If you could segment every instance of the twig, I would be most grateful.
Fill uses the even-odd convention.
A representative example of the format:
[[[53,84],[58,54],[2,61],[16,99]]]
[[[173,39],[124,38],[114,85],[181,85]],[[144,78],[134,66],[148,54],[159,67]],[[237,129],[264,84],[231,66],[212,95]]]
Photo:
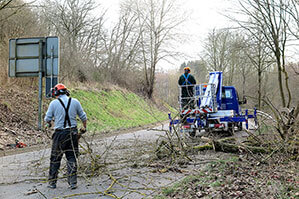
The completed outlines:
[[[274,150],[265,158],[261,161],[260,162],[264,163],[265,162],[271,157],[272,157],[273,154],[280,150],[285,146],[283,145],[281,145]]]
[[[42,196],[46,199],[48,198],[44,195],[46,194],[43,194],[40,190],[36,189],[36,191],[42,195]]]

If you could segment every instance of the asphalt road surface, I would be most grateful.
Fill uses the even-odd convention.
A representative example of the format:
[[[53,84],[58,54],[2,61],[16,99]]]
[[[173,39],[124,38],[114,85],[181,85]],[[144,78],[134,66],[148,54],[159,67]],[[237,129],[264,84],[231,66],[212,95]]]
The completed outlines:
[[[136,199],[145,197],[150,198],[156,189],[166,186],[179,180],[190,173],[198,167],[202,167],[207,161],[230,156],[228,154],[209,152],[204,152],[193,158],[195,164],[189,164],[185,169],[169,170],[165,172],[155,163],[151,164],[149,161],[154,153],[155,145],[156,141],[166,134],[163,130],[168,129],[168,125],[162,125],[150,130],[148,129],[118,135],[95,140],[89,142],[94,154],[98,154],[94,161],[98,161],[99,165],[106,165],[99,169],[101,173],[95,177],[90,177],[86,172],[78,173],[78,188],[75,190],[68,189],[68,185],[64,175],[65,159],[61,163],[62,170],[59,175],[57,186],[54,190],[47,188],[47,179],[49,167],[50,153],[48,146],[40,150],[12,155],[0,157],[0,199],[11,199],[22,198],[26,199],[53,198],[81,198],[85,199],[98,198],[115,198],[119,197]],[[87,154],[79,156],[79,167],[88,168],[92,163]],[[235,136],[241,139],[248,136],[245,131],[237,132]],[[86,150],[86,144],[82,143],[82,145]],[[141,165],[146,164],[146,166]]]
[[[47,188],[47,180],[49,164],[50,149],[47,148],[36,151],[0,157],[0,198],[7,199],[23,198],[27,199],[64,197],[69,198],[100,198],[112,198],[109,193],[101,194],[103,192],[113,184],[113,187],[110,192],[118,197],[125,196],[124,198],[142,198],[151,194],[154,189],[173,182],[183,177],[185,175],[175,172],[168,172],[165,174],[153,171],[156,170],[146,167],[133,168],[134,162],[142,161],[142,158],[148,159],[147,152],[153,149],[151,145],[160,136],[165,133],[159,130],[164,128],[160,126],[155,130],[142,130],[130,133],[123,134],[98,140],[93,142],[93,151],[101,153],[106,150],[108,166],[103,174],[96,177],[90,178],[82,174],[78,179],[78,188],[75,190],[68,189],[68,185],[65,178],[59,179],[57,183],[57,188],[54,190]],[[111,176],[116,179],[118,183],[113,183]],[[63,172],[60,172],[60,177],[63,177]],[[65,161],[60,165],[65,166]]]

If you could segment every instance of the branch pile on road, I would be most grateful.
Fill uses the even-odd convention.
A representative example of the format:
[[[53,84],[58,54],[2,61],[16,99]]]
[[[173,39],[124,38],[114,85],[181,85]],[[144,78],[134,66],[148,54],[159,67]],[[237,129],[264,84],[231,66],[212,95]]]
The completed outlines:
[[[203,137],[190,137],[188,134],[184,135],[179,132],[180,126],[178,125],[172,126],[173,133],[166,132],[166,136],[160,139],[157,145],[156,156],[160,161],[165,163],[165,168],[174,167],[183,161],[185,165],[203,165],[194,169],[190,175],[180,181],[162,189],[156,198],[262,198],[297,198],[299,195],[298,189],[299,177],[297,172],[298,168],[298,129],[294,124],[287,134],[291,136],[287,139],[282,139],[274,124],[273,123],[277,121],[268,117],[260,117],[260,123],[256,131],[244,130],[249,136],[243,137],[233,136],[225,137],[223,132],[206,133]],[[204,160],[198,160],[197,156],[208,154],[212,152],[214,159],[217,154],[219,159],[210,161],[208,158]],[[222,155],[227,153],[231,158]]]
[[[246,151],[252,153],[268,153],[270,150],[266,148],[254,146],[248,145],[250,144],[245,144],[246,142],[241,143],[235,138],[226,138],[215,140],[210,138],[204,137],[202,137],[201,140],[206,142],[206,144],[195,146],[194,149],[198,149],[199,151],[206,150],[212,150],[225,152],[236,153]]]
[[[267,114],[259,111],[259,123],[256,129],[252,130],[243,129],[243,133],[240,134],[246,134],[241,137],[237,135],[228,137],[225,132],[215,132],[205,133],[204,136],[194,137],[186,136],[189,134],[183,135],[180,131],[181,127],[180,124],[172,125],[172,133],[166,131],[166,135],[162,141],[158,144],[157,153],[158,158],[169,157],[182,156],[188,157],[188,153],[192,152],[195,153],[198,151],[211,150],[232,153],[237,153],[260,154],[264,157],[260,161],[262,162],[267,160],[276,153],[279,153],[285,157],[295,160],[298,160],[299,144],[299,120],[297,119],[299,114],[299,109],[284,110],[276,114],[274,118]]]
[[[152,143],[147,141],[141,141],[133,137],[123,142],[123,140],[118,140],[118,136],[108,138],[107,140],[96,140],[93,134],[88,137],[83,136],[80,140],[80,153],[78,157],[78,176],[84,179],[88,184],[88,186],[96,186],[98,191],[90,191],[62,196],[65,198],[79,197],[85,195],[94,195],[98,197],[104,196],[108,196],[112,198],[123,198],[127,196],[130,198],[135,198],[134,196],[138,196],[137,198],[144,198],[147,192],[153,192],[152,184],[143,184],[147,180],[147,173],[151,173],[153,167],[150,163],[152,148]],[[63,168],[66,172],[67,167]]]

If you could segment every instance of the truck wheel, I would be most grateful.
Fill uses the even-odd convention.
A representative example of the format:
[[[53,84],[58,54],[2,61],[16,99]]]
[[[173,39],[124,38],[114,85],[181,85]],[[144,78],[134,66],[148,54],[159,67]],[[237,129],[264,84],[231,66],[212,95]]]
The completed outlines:
[[[194,131],[190,132],[189,133],[189,134],[191,137],[195,137],[196,133],[195,129]]]
[[[238,125],[238,131],[242,131],[243,130],[242,123],[241,121]]]
[[[233,125],[229,126],[228,131],[231,136],[233,136],[235,133],[235,126],[232,124]]]
[[[209,128],[207,128],[206,127],[205,132],[209,135],[213,133],[213,130]]]

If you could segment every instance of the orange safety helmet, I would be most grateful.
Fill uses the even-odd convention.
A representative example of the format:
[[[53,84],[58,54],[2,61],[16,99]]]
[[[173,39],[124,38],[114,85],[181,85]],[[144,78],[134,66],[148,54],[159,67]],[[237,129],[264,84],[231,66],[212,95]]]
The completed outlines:
[[[184,67],[184,71],[188,71],[189,74],[190,71],[190,67]]]
[[[69,93],[66,86],[63,84],[60,83],[58,84],[53,88],[52,89],[52,95],[54,96],[58,96],[62,94],[67,94],[69,97]]]

